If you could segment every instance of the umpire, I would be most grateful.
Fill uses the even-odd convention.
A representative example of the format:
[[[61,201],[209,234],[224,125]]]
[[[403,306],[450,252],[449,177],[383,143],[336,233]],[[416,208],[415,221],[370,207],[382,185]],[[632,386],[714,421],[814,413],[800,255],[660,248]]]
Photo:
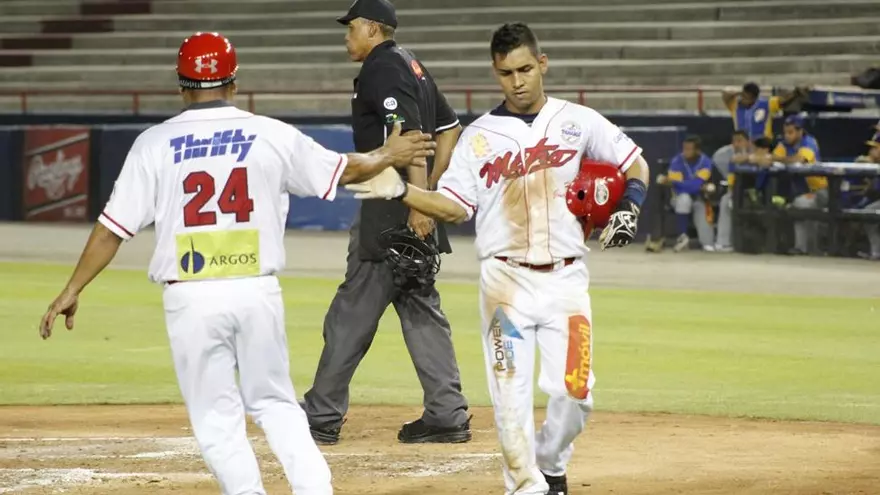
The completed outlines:
[[[312,387],[303,398],[313,438],[322,445],[337,444],[349,401],[349,386],[355,370],[372,343],[379,321],[389,304],[393,304],[399,317],[405,342],[424,392],[424,413],[420,419],[403,425],[398,434],[399,441],[406,443],[459,443],[471,440],[467,401],[461,391],[460,375],[452,343],[450,326],[440,306],[440,297],[433,285],[415,293],[398,287],[378,238],[383,231],[407,225],[420,237],[435,244],[442,253],[452,252],[444,230],[431,219],[407,208],[402,203],[365,199],[351,229],[346,275],[325,317],[323,335],[325,342]],[[393,38],[397,23],[395,9],[388,0],[357,0],[338,22],[347,26],[346,45],[351,60],[363,63],[352,95],[352,124],[356,151],[368,152],[381,147],[393,122],[401,121],[404,132],[418,129],[435,135],[437,146],[433,162],[426,168],[411,168],[406,171],[407,181],[426,188],[433,188],[447,167],[461,130],[457,117],[437,88],[431,76],[411,52],[397,45]]]

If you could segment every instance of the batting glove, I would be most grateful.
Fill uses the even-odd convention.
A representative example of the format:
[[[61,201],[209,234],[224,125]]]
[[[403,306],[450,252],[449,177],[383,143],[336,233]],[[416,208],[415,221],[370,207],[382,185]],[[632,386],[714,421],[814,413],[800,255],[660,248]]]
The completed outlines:
[[[389,200],[396,199],[400,199],[407,193],[407,186],[395,169],[391,168],[387,168],[371,179],[361,183],[347,184],[345,189],[355,192],[354,198],[358,199],[384,199]]]
[[[612,214],[608,223],[601,233],[599,238],[599,242],[602,250],[611,247],[622,247],[631,243],[634,239],[636,234],[638,217],[640,212],[639,207],[627,200],[622,200],[618,206],[616,211]]]

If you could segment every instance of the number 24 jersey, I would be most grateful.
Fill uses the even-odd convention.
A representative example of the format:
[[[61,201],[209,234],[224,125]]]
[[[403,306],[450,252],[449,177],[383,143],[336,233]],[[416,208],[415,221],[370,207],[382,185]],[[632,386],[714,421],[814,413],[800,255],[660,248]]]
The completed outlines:
[[[278,120],[256,115],[226,105],[214,107],[190,109],[145,131],[137,138],[127,156],[110,198],[98,220],[125,241],[155,222],[156,246],[149,268],[149,279],[155,282],[233,278],[266,275],[282,270],[286,261],[283,240],[290,194],[306,197],[315,196],[332,202],[342,172],[347,163],[346,156],[326,149],[292,126]]]

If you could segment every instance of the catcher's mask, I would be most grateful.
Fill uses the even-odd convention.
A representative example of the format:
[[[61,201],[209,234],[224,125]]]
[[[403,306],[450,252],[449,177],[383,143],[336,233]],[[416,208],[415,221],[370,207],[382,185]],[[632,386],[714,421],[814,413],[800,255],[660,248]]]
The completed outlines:
[[[423,240],[418,237],[408,226],[402,226],[383,231],[379,236],[379,244],[386,252],[385,261],[391,266],[395,285],[406,292],[416,291],[424,293],[432,288],[440,266],[440,255],[430,236]]]

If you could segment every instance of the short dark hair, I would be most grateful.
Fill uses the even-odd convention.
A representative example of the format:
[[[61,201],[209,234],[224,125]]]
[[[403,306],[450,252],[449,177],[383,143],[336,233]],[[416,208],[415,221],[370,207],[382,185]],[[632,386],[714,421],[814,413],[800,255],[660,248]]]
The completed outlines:
[[[540,54],[540,50],[537,37],[531,29],[524,23],[517,22],[515,23],[507,23],[498,28],[493,34],[490,48],[491,56],[494,62],[496,55],[505,56],[514,50],[522,46],[528,47],[532,54],[537,58]]]
[[[732,137],[732,138],[738,136],[739,136],[747,140],[749,139],[749,136],[747,132],[743,130],[737,130],[733,132]]]
[[[757,98],[760,94],[760,88],[756,83],[752,82],[747,82],[749,83],[744,84],[742,88],[743,93],[751,95]]]
[[[695,147],[698,150],[702,149],[701,148],[702,141],[700,137],[695,135],[689,135],[684,139],[683,143],[692,143]]]
[[[768,150],[772,149],[772,143],[770,139],[764,136],[754,139],[753,143],[756,148],[766,149]]]

